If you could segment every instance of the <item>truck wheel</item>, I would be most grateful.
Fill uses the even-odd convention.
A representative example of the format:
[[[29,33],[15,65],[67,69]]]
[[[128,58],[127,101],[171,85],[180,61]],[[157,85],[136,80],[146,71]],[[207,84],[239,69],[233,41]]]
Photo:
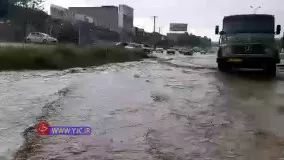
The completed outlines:
[[[277,72],[276,65],[275,63],[269,63],[267,64],[266,65],[264,69],[265,74],[269,76],[274,77],[276,76],[276,70]]]
[[[223,62],[219,62],[218,65],[218,67],[219,71],[223,72],[227,72],[231,71],[231,67],[232,68],[228,63]]]

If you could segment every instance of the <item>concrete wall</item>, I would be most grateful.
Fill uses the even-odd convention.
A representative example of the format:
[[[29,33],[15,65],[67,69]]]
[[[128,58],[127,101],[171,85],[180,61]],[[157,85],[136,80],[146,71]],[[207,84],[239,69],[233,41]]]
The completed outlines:
[[[8,24],[3,24],[5,23],[1,24],[0,22],[0,42],[4,42],[2,41],[7,42],[7,41],[9,42],[13,42],[15,38],[14,35],[15,37],[14,33],[15,35],[13,28]]]
[[[108,28],[112,31],[119,32],[118,21],[118,7],[114,6],[104,6],[100,7],[71,7],[69,8],[72,12],[86,15],[92,17],[96,20],[97,26]]]
[[[90,23],[94,23],[92,24],[96,25],[96,21],[94,21],[94,19],[92,17],[81,14],[75,13],[75,18],[74,16],[75,21],[84,21]]]

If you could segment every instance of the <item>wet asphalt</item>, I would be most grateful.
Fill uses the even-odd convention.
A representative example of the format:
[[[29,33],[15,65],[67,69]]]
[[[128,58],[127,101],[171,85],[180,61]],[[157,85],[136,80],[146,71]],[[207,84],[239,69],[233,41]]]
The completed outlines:
[[[0,131],[0,159],[27,159],[34,160],[45,159],[62,160],[66,159],[71,160],[99,159],[108,160],[115,159],[128,160],[206,160],[232,159],[241,160],[277,160],[284,157],[284,128],[282,124],[284,120],[284,67],[279,67],[276,79],[264,77],[258,72],[237,72],[226,74],[218,72],[215,61],[215,55],[201,55],[197,53],[192,56],[177,55],[171,56],[157,52],[158,58],[135,62],[110,64],[98,67],[78,68],[61,71],[38,71],[0,72]],[[91,136],[39,136],[35,131],[35,125],[42,120],[46,120],[52,125],[91,126],[93,132]]]

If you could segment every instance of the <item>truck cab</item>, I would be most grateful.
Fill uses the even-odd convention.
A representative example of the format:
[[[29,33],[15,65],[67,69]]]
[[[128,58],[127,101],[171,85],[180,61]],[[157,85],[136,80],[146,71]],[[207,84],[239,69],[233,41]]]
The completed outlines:
[[[229,71],[233,68],[260,68],[264,70],[267,74],[274,76],[276,75],[276,64],[280,62],[279,49],[275,39],[275,35],[279,35],[281,31],[281,26],[277,25],[275,32],[275,19],[273,15],[259,14],[248,14],[246,15],[236,15],[228,16],[224,17],[223,22],[223,26],[222,31],[219,31],[219,26],[216,26],[215,30],[215,34],[220,35],[219,42],[219,46],[217,56],[218,69],[223,72]]]

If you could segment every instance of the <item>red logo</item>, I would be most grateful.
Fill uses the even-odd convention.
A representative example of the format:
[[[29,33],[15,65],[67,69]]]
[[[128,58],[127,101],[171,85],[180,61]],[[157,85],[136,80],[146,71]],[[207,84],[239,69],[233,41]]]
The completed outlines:
[[[42,122],[40,122],[37,127],[37,130],[40,135],[48,135],[49,133],[50,127],[48,123],[44,121]]]

